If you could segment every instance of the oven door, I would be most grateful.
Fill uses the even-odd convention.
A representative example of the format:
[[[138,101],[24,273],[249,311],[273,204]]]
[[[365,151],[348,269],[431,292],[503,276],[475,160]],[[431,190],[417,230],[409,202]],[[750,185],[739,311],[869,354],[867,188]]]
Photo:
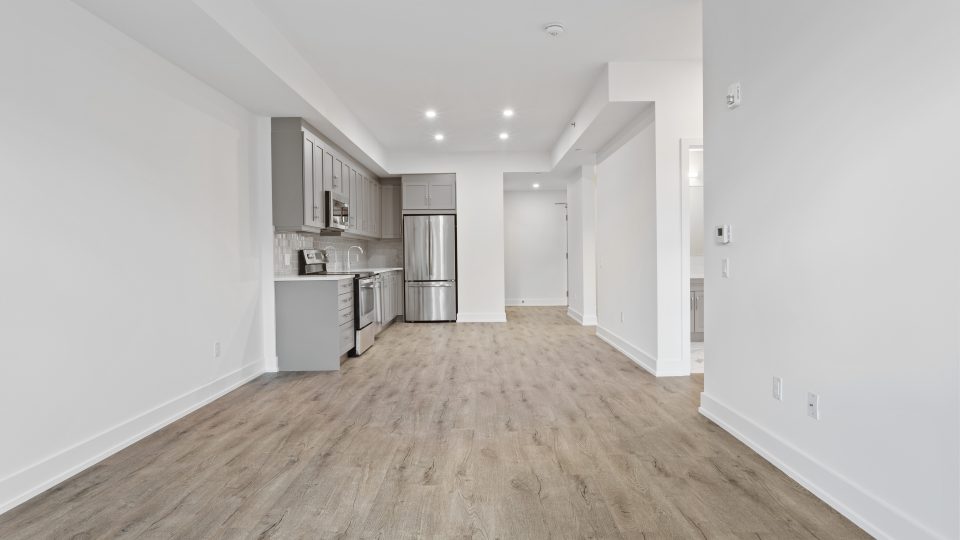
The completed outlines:
[[[375,321],[376,300],[376,280],[372,277],[359,280],[357,300],[357,321],[356,330],[361,330]]]
[[[337,194],[331,191],[325,191],[326,203],[327,228],[338,230],[346,230],[348,225],[349,217],[349,204],[348,200]]]

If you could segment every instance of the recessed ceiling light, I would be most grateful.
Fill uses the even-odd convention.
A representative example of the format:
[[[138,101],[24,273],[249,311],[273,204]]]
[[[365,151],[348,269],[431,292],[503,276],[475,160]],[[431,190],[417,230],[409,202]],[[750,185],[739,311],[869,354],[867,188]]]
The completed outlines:
[[[499,134],[499,138],[502,140],[506,140],[509,138],[509,134],[507,132],[503,132]]]
[[[430,109],[424,112],[426,118],[431,119],[435,118],[437,116],[437,112],[432,109]]]
[[[434,139],[437,141],[443,141],[445,137],[444,138],[444,134],[440,133],[438,133],[434,135]]]
[[[565,29],[563,25],[558,23],[552,23],[544,26],[544,31],[552,37],[556,37],[563,33]]]
[[[502,113],[504,118],[510,118],[514,116],[514,110],[509,108],[505,109],[504,109]]]
[[[532,184],[532,186],[534,189],[538,189],[540,186],[540,184],[539,183],[536,183]]]

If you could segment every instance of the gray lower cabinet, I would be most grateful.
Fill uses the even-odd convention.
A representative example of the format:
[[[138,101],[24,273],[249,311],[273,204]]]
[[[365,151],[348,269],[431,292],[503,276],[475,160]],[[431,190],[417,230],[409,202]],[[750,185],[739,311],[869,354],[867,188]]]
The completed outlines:
[[[691,281],[691,340],[699,342],[704,340],[704,280],[701,278],[693,278]]]
[[[342,360],[355,346],[353,286],[352,278],[337,280],[296,280],[275,282],[277,335],[277,349],[280,371],[328,371],[339,370]]]
[[[398,317],[403,314],[403,279],[401,271],[391,271],[381,273],[381,299],[379,319],[381,322],[380,330],[384,329]]]

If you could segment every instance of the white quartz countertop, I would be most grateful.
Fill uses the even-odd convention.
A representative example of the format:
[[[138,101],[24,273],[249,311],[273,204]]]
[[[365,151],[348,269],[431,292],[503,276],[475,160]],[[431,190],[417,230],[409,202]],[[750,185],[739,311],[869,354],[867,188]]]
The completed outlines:
[[[351,275],[339,274],[334,275],[313,275],[305,276],[297,275],[275,276],[274,282],[289,281],[336,281],[346,279],[351,279]],[[352,268],[349,272],[362,272],[383,273],[393,271],[402,271],[403,267],[393,267],[389,268]]]
[[[352,279],[352,276],[348,275],[314,275],[308,276],[291,275],[287,276],[275,276],[275,282],[298,281],[335,281]]]

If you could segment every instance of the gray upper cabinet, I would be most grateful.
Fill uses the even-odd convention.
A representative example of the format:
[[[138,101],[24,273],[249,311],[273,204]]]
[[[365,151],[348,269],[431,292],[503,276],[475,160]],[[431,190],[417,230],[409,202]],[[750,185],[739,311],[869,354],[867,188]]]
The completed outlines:
[[[292,231],[320,232],[324,225],[324,201],[322,172],[323,154],[322,142],[311,133],[303,129],[297,124],[274,122],[271,136],[273,208],[274,224],[278,231]]]
[[[273,211],[275,231],[296,231],[340,235],[339,231],[325,229],[326,192],[332,192],[348,200],[350,210],[346,235],[379,238],[380,230],[380,203],[379,180],[364,175],[363,169],[356,169],[348,156],[320,135],[300,118],[273,118],[271,138],[272,164]]]
[[[381,238],[388,239],[401,239],[402,213],[400,194],[400,186],[393,184],[383,184],[381,187]]]
[[[402,183],[402,199],[403,209],[418,210],[424,210],[429,209],[428,196],[428,185],[425,179],[416,178],[407,180],[411,177],[404,177]]]
[[[410,175],[402,177],[402,198],[403,210],[428,210],[451,211],[456,209],[455,174],[425,174],[423,175]]]

